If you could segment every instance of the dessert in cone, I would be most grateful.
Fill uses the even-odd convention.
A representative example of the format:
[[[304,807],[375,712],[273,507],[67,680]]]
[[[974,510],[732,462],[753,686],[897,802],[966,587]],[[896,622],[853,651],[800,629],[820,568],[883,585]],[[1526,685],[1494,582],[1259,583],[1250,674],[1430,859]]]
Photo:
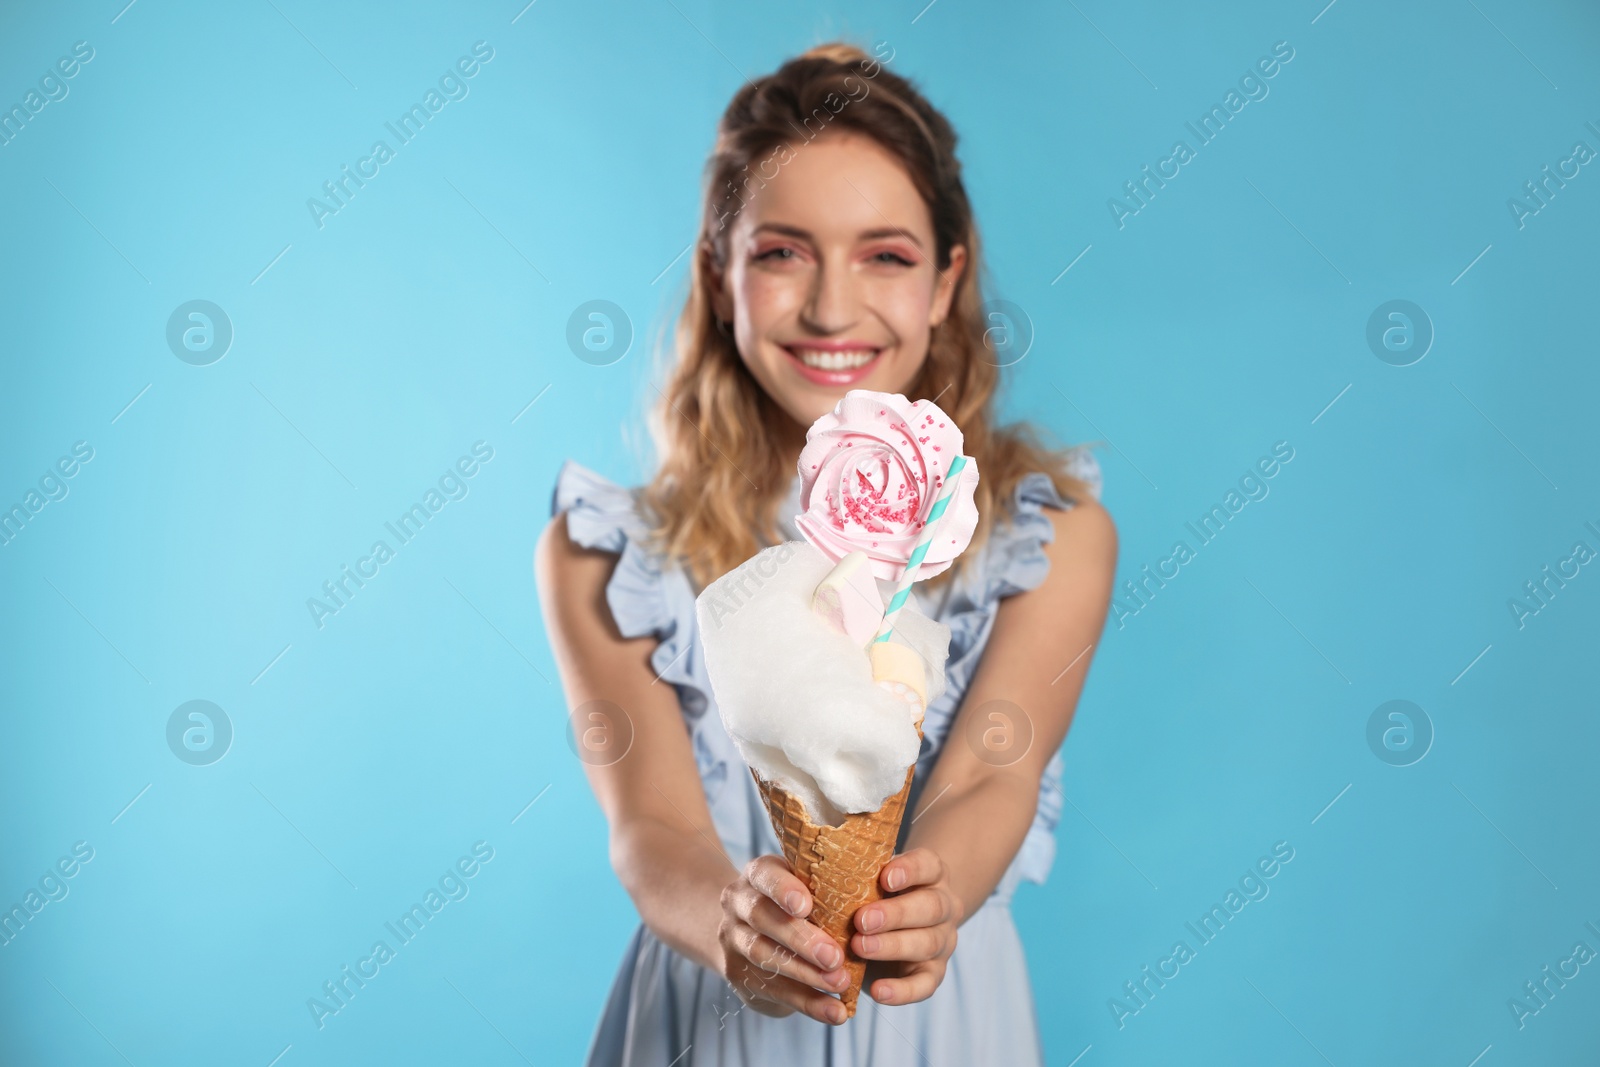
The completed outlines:
[[[915,770],[914,761],[899,792],[887,798],[877,811],[847,814],[840,826],[814,823],[803,802],[776,784],[765,782],[751,769],[786,860],[811,893],[814,905],[806,918],[826,931],[840,945],[850,982],[840,996],[848,1018],[854,1016],[868,961],[851,948],[854,916],[866,904],[884,898],[878,874],[893,857]],[[901,696],[914,716],[919,738],[925,701],[924,670],[921,658],[907,646],[881,641],[868,647],[875,681]]]
[[[814,900],[807,918],[835,939],[850,983],[840,996],[848,1019],[855,1013],[869,962],[851,950],[854,919],[862,907],[885,896],[878,879],[894,853],[909,801],[925,708],[944,693],[950,628],[923,615],[910,600],[914,583],[946,571],[970,542],[978,523],[976,461],[964,454],[961,430],[935,402],[856,388],[811,426],[797,463],[802,511],[794,525],[809,544],[797,553],[789,543],[764,549],[745,566],[713,580],[695,599],[707,667],[725,730],[749,765],[783,854]],[[860,670],[863,650],[871,670]]]

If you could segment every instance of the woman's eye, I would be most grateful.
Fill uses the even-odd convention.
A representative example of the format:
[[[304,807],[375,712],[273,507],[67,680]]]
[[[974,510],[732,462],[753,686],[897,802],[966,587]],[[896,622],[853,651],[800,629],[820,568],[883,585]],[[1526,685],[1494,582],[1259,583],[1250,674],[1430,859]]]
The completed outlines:
[[[788,247],[777,247],[757,254],[755,258],[759,261],[782,260],[793,259],[795,255],[794,250]]]
[[[895,252],[885,250],[872,255],[872,261],[876,263],[909,266],[913,265],[912,261]]]

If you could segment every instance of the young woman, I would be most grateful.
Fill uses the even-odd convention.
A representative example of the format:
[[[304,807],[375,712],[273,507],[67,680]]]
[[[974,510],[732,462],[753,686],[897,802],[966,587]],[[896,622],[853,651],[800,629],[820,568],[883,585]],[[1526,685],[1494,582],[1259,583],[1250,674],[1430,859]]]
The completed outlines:
[[[568,460],[534,562],[544,616],[570,707],[609,701],[633,736],[621,758],[585,760],[585,770],[609,822],[611,863],[643,919],[625,955],[589,1052],[590,1067],[1042,1064],[1030,980],[1008,903],[1020,879],[1044,882],[1053,861],[1064,740],[1107,612],[1116,555],[1116,530],[1098,500],[1099,470],[1086,450],[1050,451],[1026,426],[995,427],[992,410],[999,373],[980,318],[979,241],[948,121],[878,55],[836,43],[815,48],[738,91],[723,117],[711,160],[690,290],[676,333],[675,357],[653,413],[661,466],[648,486],[629,491]],[[806,917],[812,901],[783,858],[751,776],[720,724],[697,638],[694,599],[704,586],[770,544],[800,539],[798,457],[808,427],[852,387],[933,400],[954,418],[980,471],[978,533],[952,569],[914,588],[917,607],[951,627],[946,693],[929,708],[900,852],[880,876],[887,898],[859,912],[852,947],[871,962],[857,1015],[843,1023],[839,948]]]

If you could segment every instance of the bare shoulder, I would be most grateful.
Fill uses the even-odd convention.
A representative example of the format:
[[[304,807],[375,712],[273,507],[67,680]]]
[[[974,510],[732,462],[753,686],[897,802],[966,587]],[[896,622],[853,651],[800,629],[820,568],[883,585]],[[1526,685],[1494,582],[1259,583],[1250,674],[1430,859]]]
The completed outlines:
[[[1045,508],[1042,512],[1050,518],[1055,532],[1054,540],[1042,548],[1052,564],[1052,570],[1071,569],[1079,574],[1103,572],[1108,575],[1115,569],[1118,551],[1118,536],[1115,524],[1108,510],[1099,501],[1089,498],[1066,509]]]
[[[566,512],[552,516],[540,535],[534,549],[533,566],[536,583],[541,599],[549,602],[552,598],[565,603],[581,603],[595,601],[603,595],[603,588],[612,573],[619,558],[615,553],[586,547],[573,540],[568,529]]]
[[[1118,554],[1118,534],[1107,508],[1090,498],[1067,509],[1043,508],[1054,529],[1054,539],[1041,547],[1050,565],[1041,585],[1001,602],[999,616],[1006,628],[1021,627],[1028,637],[1012,639],[1024,643],[1035,641],[1075,643],[1079,645],[1092,641],[1111,599]]]
[[[582,553],[593,550],[585,549],[571,538],[568,530],[566,512],[561,512],[551,517],[537,540],[535,548],[535,564],[536,568],[543,562],[569,561],[580,557]]]
[[[551,571],[555,566],[578,558],[581,548],[569,535],[566,519],[566,513],[562,512],[551,517],[537,539],[534,552],[534,565],[536,576],[542,578],[545,573]]]

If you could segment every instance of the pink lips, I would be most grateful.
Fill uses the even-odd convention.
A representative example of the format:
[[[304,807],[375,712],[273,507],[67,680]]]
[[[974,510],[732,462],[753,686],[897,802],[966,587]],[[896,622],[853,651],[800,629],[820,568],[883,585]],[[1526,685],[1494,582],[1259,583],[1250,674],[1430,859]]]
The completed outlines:
[[[816,351],[858,351],[870,347],[874,353],[867,362],[858,367],[840,370],[829,370],[806,365],[790,347],[784,345],[784,351],[800,374],[809,381],[815,384],[830,386],[849,386],[865,378],[881,355],[881,349],[854,342],[819,341],[807,343],[804,347]]]

